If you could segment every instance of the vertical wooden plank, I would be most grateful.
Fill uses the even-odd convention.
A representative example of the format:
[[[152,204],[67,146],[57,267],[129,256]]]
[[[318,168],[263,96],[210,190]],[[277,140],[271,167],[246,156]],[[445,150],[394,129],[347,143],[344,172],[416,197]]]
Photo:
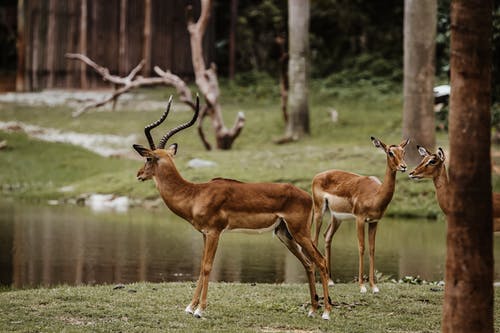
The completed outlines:
[[[127,20],[127,0],[120,0],[119,23],[119,49],[118,53],[119,55],[118,60],[119,66],[118,70],[120,75],[125,75],[129,69],[129,66],[126,52],[128,51],[127,42],[128,38],[127,33],[127,29],[126,29],[128,21]]]
[[[144,38],[143,51],[143,57],[142,57],[145,61],[145,65],[143,71],[143,75],[147,76],[151,74],[151,37],[152,39],[151,32],[151,12],[152,8],[151,4],[151,0],[145,0],[145,4],[144,29],[143,34]]]
[[[18,0],[17,11],[17,57],[18,65],[17,63],[16,84],[16,91],[20,92],[25,91],[25,82],[24,77],[26,68],[25,67],[25,28],[25,9],[24,0]]]
[[[79,25],[79,21],[80,15],[78,9],[78,1],[69,1],[68,5],[67,26],[68,30],[68,34],[66,40],[66,47],[63,51],[62,58],[64,62],[62,68],[64,68],[65,80],[64,86],[67,88],[74,87],[75,85],[75,74],[77,62],[71,60],[67,60],[64,56],[65,53],[74,53],[79,51],[77,42],[78,42],[77,28]]]
[[[87,55],[87,33],[88,25],[87,27],[88,16],[87,18],[88,11],[87,0],[81,0],[80,7],[80,26],[79,24],[80,29],[79,50],[81,54]],[[84,89],[88,89],[88,81],[86,73],[86,66],[83,62],[80,65],[80,88]]]
[[[57,32],[56,27],[56,12],[57,0],[49,0],[48,23],[47,34],[46,51],[46,61],[45,65],[47,73],[47,82],[46,87],[50,88],[54,88],[54,72],[55,52],[54,48],[56,47],[56,36]]]

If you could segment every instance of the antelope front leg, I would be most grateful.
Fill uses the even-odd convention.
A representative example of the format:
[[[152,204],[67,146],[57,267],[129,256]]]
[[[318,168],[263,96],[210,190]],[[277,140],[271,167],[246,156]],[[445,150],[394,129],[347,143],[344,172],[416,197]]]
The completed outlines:
[[[370,271],[369,274],[369,282],[373,293],[377,293],[380,291],[379,290],[375,283],[374,265],[375,265],[374,261],[375,247],[375,239],[377,227],[378,223],[374,222],[376,223],[370,223],[368,228],[369,238],[369,261],[370,259],[369,266]]]
[[[219,233],[203,233],[204,246],[199,277],[197,284],[191,303],[186,307],[185,311],[190,314],[194,314],[194,317],[201,318],[204,311],[207,305],[207,297],[209,276],[210,274],[218,244]],[[200,294],[201,296],[201,303],[200,300]]]
[[[206,237],[206,236],[207,235],[203,234],[203,238],[204,250],[202,256],[200,268],[200,272],[199,277],[197,283],[196,289],[195,289],[191,303],[186,307],[185,312],[189,314],[194,314],[195,309],[198,305],[202,287],[203,285],[203,269],[202,271],[203,264],[205,260]]]
[[[364,228],[364,222],[363,218],[359,218],[356,220],[357,228],[358,245],[359,259],[358,281],[360,288],[360,292],[366,294],[367,290],[364,284],[363,278],[364,256],[365,239]]]

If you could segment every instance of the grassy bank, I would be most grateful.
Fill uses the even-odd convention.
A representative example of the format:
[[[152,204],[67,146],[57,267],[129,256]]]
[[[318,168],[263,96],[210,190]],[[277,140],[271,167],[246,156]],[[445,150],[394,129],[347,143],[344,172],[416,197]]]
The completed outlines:
[[[0,293],[0,331],[47,332],[63,331],[68,332],[168,332],[321,332],[439,332],[443,291],[441,287],[426,285],[414,285],[385,283],[380,285],[381,293],[377,295],[369,294],[361,295],[356,284],[339,284],[332,288],[332,298],[335,304],[331,321],[327,322],[319,318],[307,318],[308,293],[306,284],[292,285],[221,283],[211,283],[209,294],[209,305],[204,319],[197,319],[184,313],[185,306],[189,303],[194,287],[194,283],[164,283],[160,284],[138,283],[115,290],[110,286],[80,287],[64,287],[4,292]],[[500,314],[500,288],[495,288],[495,312]],[[500,331],[500,316],[495,316],[496,331]]]
[[[390,145],[401,142],[401,98],[399,93],[381,93],[374,88],[363,87],[337,89],[333,94],[327,86],[315,83],[311,92],[311,135],[297,143],[279,146],[273,143],[273,139],[279,138],[284,132],[280,111],[272,89],[268,91],[239,88],[228,85],[222,94],[225,122],[231,124],[237,112],[244,110],[248,122],[231,151],[205,151],[194,129],[187,130],[177,135],[171,142],[179,142],[177,165],[184,177],[195,182],[202,182],[218,176],[248,181],[290,182],[308,191],[314,175],[325,170],[336,168],[383,177],[385,168],[385,154],[372,146],[370,135],[376,136]],[[0,182],[4,196],[25,200],[42,201],[69,198],[87,192],[112,193],[140,198],[151,198],[158,195],[152,183],[138,184],[134,175],[142,162],[126,159],[104,158],[79,147],[33,140],[20,133],[0,132],[0,139],[8,140],[9,148],[0,152],[0,162],[7,171],[0,174]],[[143,127],[161,115],[162,110],[137,110],[127,109],[126,104],[119,112],[95,112],[86,114],[76,119],[71,117],[71,107],[37,107],[0,103],[0,121],[20,121],[30,124],[68,131],[122,135],[136,134],[138,143],[147,144],[143,134]],[[432,182],[411,182],[405,174],[398,174],[396,193],[388,211],[388,215],[399,216],[437,217],[441,213],[435,201]],[[191,112],[175,112],[163,127],[154,131],[155,138],[159,138],[168,128],[188,119]],[[200,158],[217,162],[217,167],[201,169],[190,169],[186,165],[191,158]],[[167,89],[140,91],[152,100],[166,100],[171,91]],[[332,122],[328,112],[332,108],[338,109],[339,122]],[[438,143],[447,148],[447,137],[441,132],[438,136]],[[212,139],[207,121],[208,138]],[[174,110],[183,108],[179,105],[174,105]],[[63,186],[67,192],[59,191]]]

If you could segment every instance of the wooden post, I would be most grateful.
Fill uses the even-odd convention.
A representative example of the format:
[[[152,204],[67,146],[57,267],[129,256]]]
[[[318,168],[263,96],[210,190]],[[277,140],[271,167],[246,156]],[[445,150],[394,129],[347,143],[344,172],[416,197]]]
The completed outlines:
[[[24,0],[18,0],[17,13],[17,62],[16,87],[16,91],[20,92],[25,91],[25,78],[24,80],[26,70],[25,65],[25,29],[25,11]]]
[[[80,27],[80,31],[79,50],[81,54],[87,54],[87,12],[88,14],[87,0],[81,0],[81,6]],[[80,66],[80,88],[84,89],[88,89],[88,83],[86,70],[86,66],[83,62]]]
[[[145,11],[144,24],[143,37],[144,35],[143,42],[144,40],[143,49],[143,59],[145,63],[143,70],[143,74],[146,76],[151,73],[151,23],[152,25],[151,18],[151,0],[145,0]]]

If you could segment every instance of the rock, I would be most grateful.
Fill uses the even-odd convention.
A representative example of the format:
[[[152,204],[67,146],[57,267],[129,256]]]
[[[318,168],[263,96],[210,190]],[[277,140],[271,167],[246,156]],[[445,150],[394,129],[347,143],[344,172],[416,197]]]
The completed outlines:
[[[189,161],[187,165],[191,168],[198,168],[213,167],[217,165],[215,162],[201,159],[195,158]]]

